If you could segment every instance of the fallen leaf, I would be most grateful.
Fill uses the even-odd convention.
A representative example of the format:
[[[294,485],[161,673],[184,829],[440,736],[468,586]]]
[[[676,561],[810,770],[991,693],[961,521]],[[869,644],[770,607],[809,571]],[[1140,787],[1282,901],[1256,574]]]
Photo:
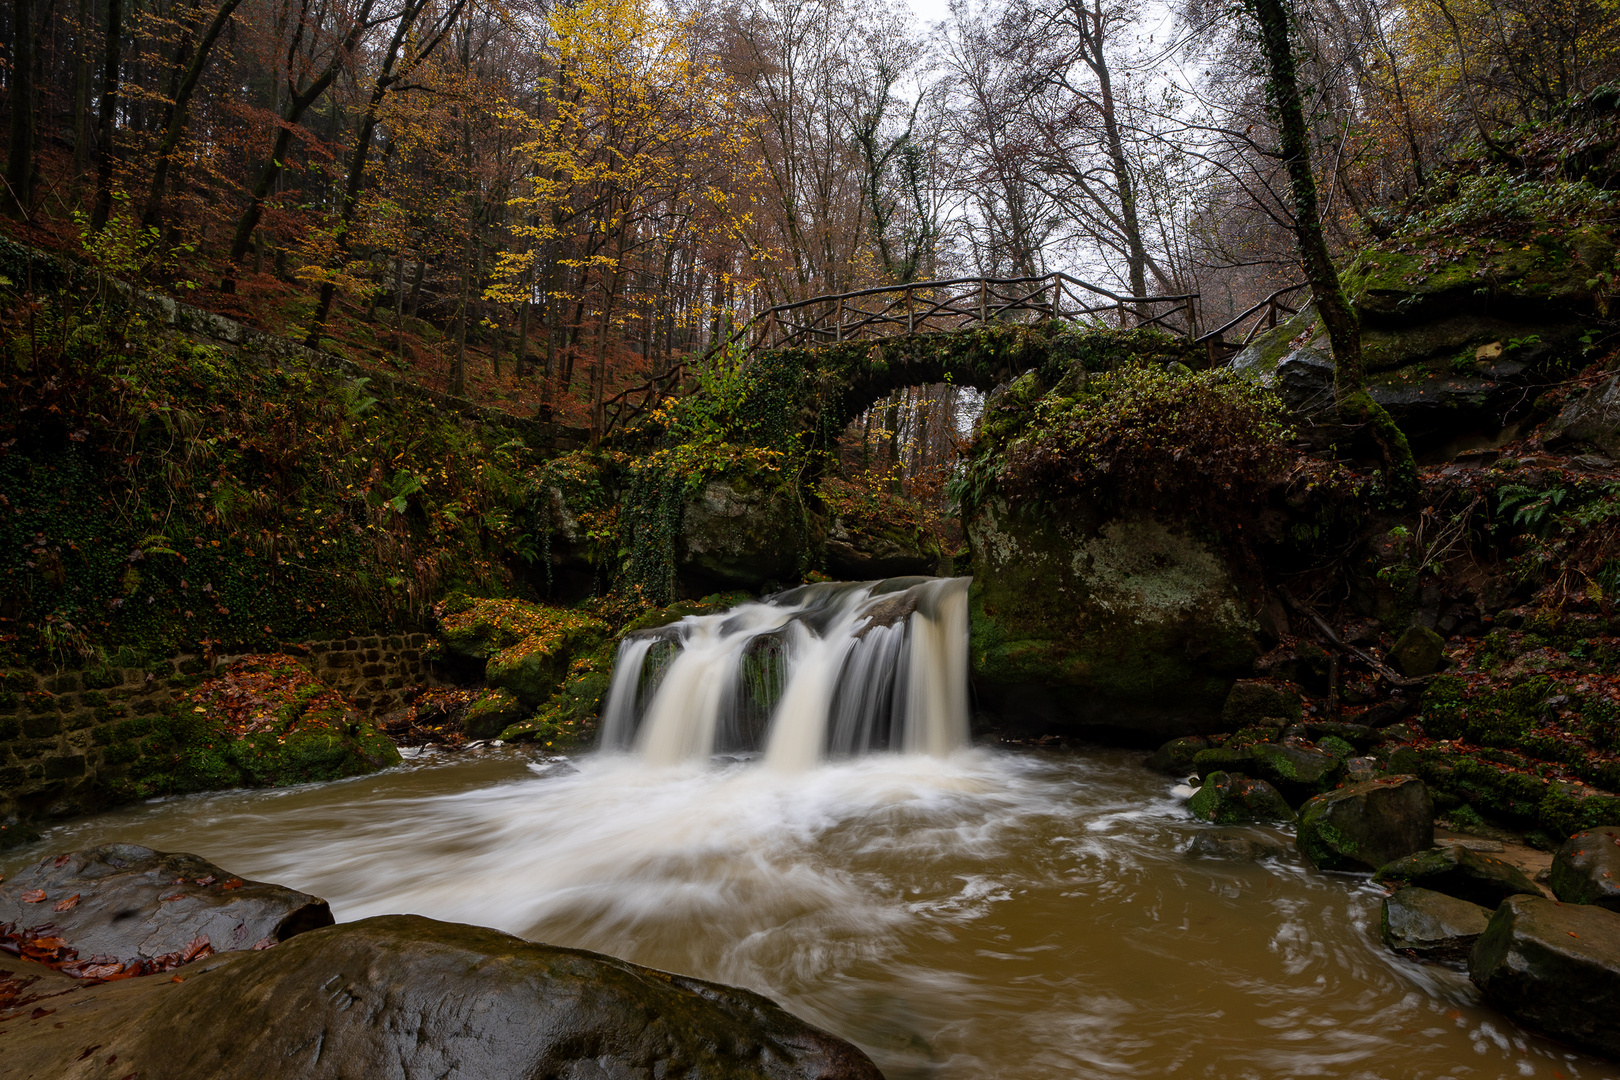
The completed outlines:
[[[182,893],[178,893],[160,898],[160,902],[166,902],[177,901],[184,898],[186,894]]]
[[[171,983],[181,983],[184,981],[184,977],[178,975],[174,975],[171,979]]]
[[[195,884],[205,887],[212,884],[218,879],[213,875],[209,875],[202,878],[195,879]]]
[[[46,901],[46,893],[41,888],[22,892],[20,899],[25,903],[40,903]]]
[[[74,895],[57,903],[52,909],[56,912],[61,912],[69,910],[77,906],[81,894],[74,894]]]
[[[221,890],[233,890],[243,887],[244,883],[242,879],[238,878],[231,878],[220,885]]]

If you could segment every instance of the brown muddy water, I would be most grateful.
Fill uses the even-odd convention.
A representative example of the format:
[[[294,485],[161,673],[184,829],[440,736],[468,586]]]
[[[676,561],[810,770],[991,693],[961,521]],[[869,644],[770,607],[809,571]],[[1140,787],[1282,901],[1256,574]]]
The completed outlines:
[[[396,911],[493,926],[536,940],[594,949],[644,964],[753,988],[865,1048],[892,1080],[913,1078],[1298,1077],[1371,1078],[1617,1077],[1619,1069],[1529,1034],[1484,1006],[1462,971],[1396,959],[1377,940],[1380,893],[1361,879],[1309,871],[1282,832],[1253,834],[1286,843],[1283,856],[1254,863],[1191,858],[1183,852],[1199,829],[1168,781],[1140,767],[1140,754],[1021,755],[976,748],[940,758],[882,753],[785,773],[744,758],[658,769],[632,757],[597,753],[563,761],[508,748],[427,756],[380,775],[329,784],[163,800],[63,825],[0,862],[7,873],[42,855],[116,840],[196,853],[240,874],[322,894],[340,921]]]

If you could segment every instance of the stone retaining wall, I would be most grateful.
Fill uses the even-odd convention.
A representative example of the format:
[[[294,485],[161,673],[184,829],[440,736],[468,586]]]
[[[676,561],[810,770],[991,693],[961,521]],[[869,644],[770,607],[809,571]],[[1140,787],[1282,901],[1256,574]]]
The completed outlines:
[[[106,668],[53,672],[18,670],[0,672],[0,848],[18,823],[83,810],[97,803],[97,773],[107,764],[106,751],[116,740],[112,732],[125,719],[156,713],[238,656],[182,655],[148,669]],[[283,653],[299,658],[312,673],[345,696],[361,711],[376,716],[402,706],[407,688],[441,683],[426,649],[434,640],[428,635],[417,633],[360,637],[283,646]]]

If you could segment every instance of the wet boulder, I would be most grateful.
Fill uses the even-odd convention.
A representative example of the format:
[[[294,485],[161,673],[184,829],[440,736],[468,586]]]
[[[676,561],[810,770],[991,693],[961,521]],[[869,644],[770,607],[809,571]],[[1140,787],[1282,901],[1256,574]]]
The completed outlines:
[[[1314,747],[1272,743],[1260,743],[1249,748],[1253,758],[1253,772],[1266,780],[1296,805],[1323,791],[1331,790],[1344,770],[1344,759]]]
[[[1520,1023],[1599,1054],[1620,1058],[1620,929],[1620,914],[1597,906],[1564,904],[1540,897],[1514,896],[1501,903],[1469,955],[1469,976],[1489,1002]]]
[[[54,1000],[54,1015],[14,1017],[0,1032],[7,1076],[23,1080],[110,1080],[131,1075],[194,1080],[342,1080],[362,1076],[379,1080],[470,1080],[672,1076],[790,1080],[881,1080],[879,1072],[859,1049],[794,1017],[759,994],[633,965],[599,954],[532,943],[497,931],[409,916],[383,916],[303,934],[270,950],[210,959],[186,969],[184,980],[140,979],[80,989]]]
[[[10,926],[19,945],[49,940],[50,961],[68,972],[88,971],[99,976],[154,966],[151,962],[185,953],[216,952],[261,948],[334,922],[325,900],[286,887],[243,879],[193,854],[159,852],[132,844],[113,844],[46,858],[0,885],[0,927]]]
[[[510,726],[527,718],[531,712],[515,695],[503,688],[496,688],[485,692],[472,703],[463,716],[462,721],[463,730],[467,738],[477,740],[494,739]]]
[[[1193,773],[1195,755],[1210,748],[1209,740],[1201,736],[1185,736],[1165,742],[1147,761],[1146,767],[1155,771],[1179,777]]]
[[[1543,895],[1539,887],[1517,867],[1500,859],[1454,844],[1444,844],[1395,860],[1379,868],[1372,877],[1375,882],[1388,885],[1413,885],[1493,909],[1503,900],[1514,895]]]
[[[1203,820],[1223,825],[1250,822],[1292,822],[1295,817],[1293,810],[1279,792],[1264,780],[1252,779],[1241,774],[1215,772],[1205,778],[1202,786],[1188,799],[1188,811]]]
[[[1583,831],[1570,837],[1555,855],[1550,872],[1550,888],[1558,899],[1567,903],[1595,905],[1620,912],[1620,827],[1611,826]]]
[[[1411,853],[1433,846],[1433,805],[1426,786],[1415,776],[1392,776],[1342,787],[1309,799],[1300,809],[1297,842],[1302,853],[1322,870],[1370,871]]]
[[[1446,894],[1414,886],[1405,886],[1384,900],[1381,916],[1381,938],[1391,950],[1430,960],[1453,961],[1466,959],[1473,944],[1485,930],[1491,917],[1490,909]]]

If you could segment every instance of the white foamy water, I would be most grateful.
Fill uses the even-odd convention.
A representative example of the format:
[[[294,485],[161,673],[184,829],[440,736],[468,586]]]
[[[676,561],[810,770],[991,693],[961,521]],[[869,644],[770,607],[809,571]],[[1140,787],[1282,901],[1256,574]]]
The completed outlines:
[[[703,760],[717,751],[763,748],[765,765],[780,772],[809,770],[828,757],[892,749],[943,756],[966,745],[968,730],[967,681],[967,579],[902,578],[862,583],[826,583],[799,588],[718,614],[689,617],[669,626],[629,637],[622,643],[604,712],[603,745],[612,749],[632,748],[651,765],[670,765]]]
[[[1378,893],[1353,880],[1314,873],[1292,854],[1254,864],[1190,859],[1180,853],[1197,830],[1167,781],[1140,768],[1137,754],[1103,750],[1081,756],[1021,756],[981,749],[944,755],[880,753],[782,773],[753,756],[659,768],[624,753],[545,761],[514,750],[432,757],[376,777],[278,791],[234,792],[141,806],[65,825],[0,866],[113,839],[201,853],[240,875],[291,884],[327,897],[340,921],[399,910],[501,928],[533,939],[593,949],[662,968],[751,987],[867,1049],[892,1080],[1148,1076],[1388,1078],[1613,1077],[1617,1070],[1524,1033],[1481,1004],[1463,972],[1395,959],[1377,942]]]

